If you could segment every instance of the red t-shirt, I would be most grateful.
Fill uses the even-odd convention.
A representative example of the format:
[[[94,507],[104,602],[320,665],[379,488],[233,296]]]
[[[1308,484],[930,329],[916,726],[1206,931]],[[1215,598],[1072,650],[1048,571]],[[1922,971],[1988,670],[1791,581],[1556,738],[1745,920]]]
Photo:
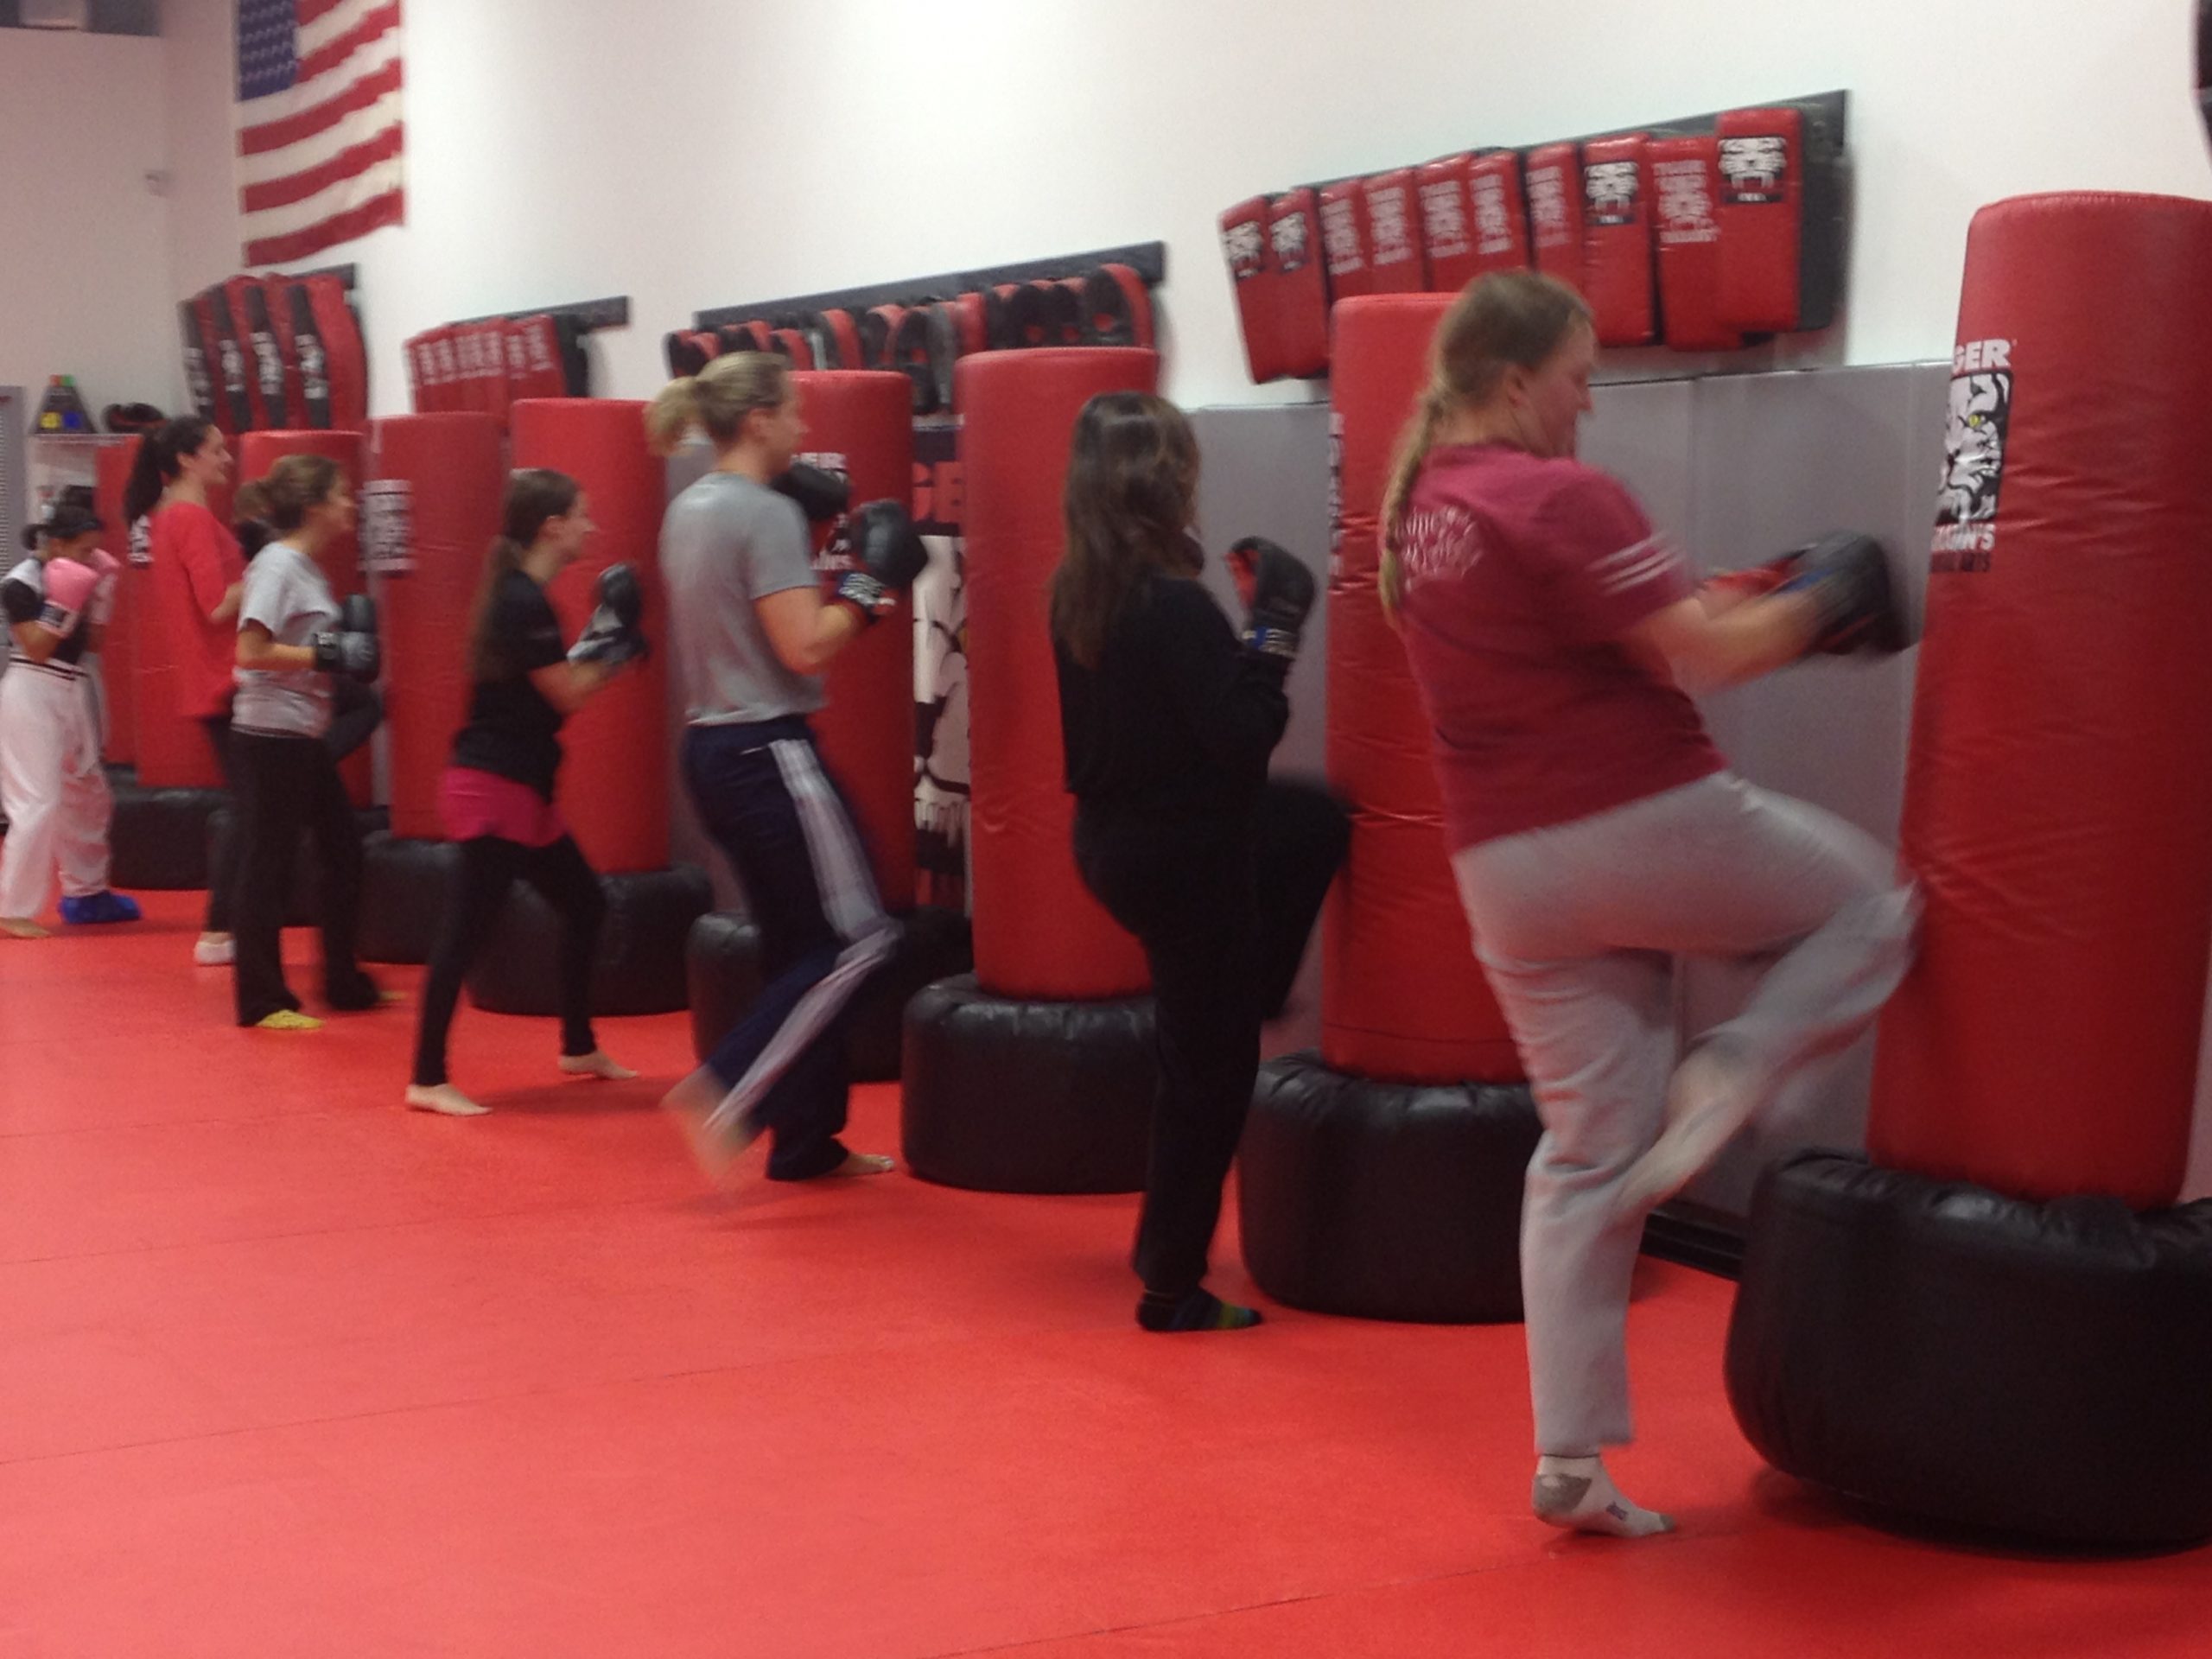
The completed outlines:
[[[208,508],[194,503],[178,501],[150,515],[150,554],[159,609],[177,671],[177,713],[194,718],[223,715],[231,706],[236,658],[236,624],[213,624],[207,620],[232,584],[244,580],[245,563],[233,534]]]
[[[1570,459],[1543,459],[1505,445],[1440,446],[1430,454],[1407,501],[1398,539],[1404,576],[1403,632],[1408,660],[1430,721],[1448,834],[1454,850],[1489,839],[1577,819],[1688,783],[1724,768],[1693,702],[1675,684],[1643,664],[1618,643],[1636,624],[1695,590],[1683,556],[1654,530],[1626,489],[1608,475]]]

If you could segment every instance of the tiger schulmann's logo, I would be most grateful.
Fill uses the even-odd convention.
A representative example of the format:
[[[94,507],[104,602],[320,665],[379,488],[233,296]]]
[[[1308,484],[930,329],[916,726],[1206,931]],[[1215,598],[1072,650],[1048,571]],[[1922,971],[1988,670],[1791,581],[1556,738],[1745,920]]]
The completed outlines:
[[[1986,571],[1997,543],[1999,506],[2012,386],[2010,340],[1999,339],[1972,341],[1955,351],[1947,419],[1946,447],[1931,555],[1931,572]]]

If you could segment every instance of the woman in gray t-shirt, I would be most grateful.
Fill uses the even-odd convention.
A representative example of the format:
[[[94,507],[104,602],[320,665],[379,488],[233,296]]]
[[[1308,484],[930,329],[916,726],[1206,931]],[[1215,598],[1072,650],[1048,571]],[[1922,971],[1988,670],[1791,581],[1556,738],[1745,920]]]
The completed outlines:
[[[363,1009],[378,1005],[381,993],[354,960],[361,855],[353,810],[323,737],[331,721],[334,671],[372,683],[378,667],[373,616],[364,600],[337,601],[321,563],[353,529],[354,505],[344,471],[327,457],[294,454],[279,461],[264,482],[269,521],[275,536],[249,566],[238,614],[236,682],[230,743],[239,780],[234,976],[238,1024],[270,1030],[314,1030],[322,1022],[303,1014],[283,973],[279,931],[301,830],[314,836],[321,880],[319,899],[325,1000],[335,1010]]]

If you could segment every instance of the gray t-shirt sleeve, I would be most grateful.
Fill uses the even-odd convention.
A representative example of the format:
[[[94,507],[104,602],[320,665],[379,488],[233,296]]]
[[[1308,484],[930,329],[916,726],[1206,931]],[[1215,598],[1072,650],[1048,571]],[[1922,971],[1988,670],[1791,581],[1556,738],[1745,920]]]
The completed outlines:
[[[278,557],[258,556],[248,566],[238,622],[240,629],[251,622],[264,627],[277,645],[301,645],[311,643],[312,635],[336,615],[327,587],[304,556],[285,547]],[[264,554],[279,550],[272,546]]]
[[[727,527],[742,550],[743,579],[747,592],[756,600],[774,593],[815,585],[817,579],[813,566],[810,540],[804,514],[797,503],[772,491],[747,490],[729,502],[730,518]]]

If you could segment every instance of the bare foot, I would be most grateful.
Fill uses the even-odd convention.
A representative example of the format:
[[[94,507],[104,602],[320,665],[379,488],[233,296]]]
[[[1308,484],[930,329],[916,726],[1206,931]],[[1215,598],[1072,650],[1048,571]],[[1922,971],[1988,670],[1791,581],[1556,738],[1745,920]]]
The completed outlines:
[[[558,1060],[559,1069],[565,1073],[612,1081],[631,1080],[639,1076],[638,1072],[614,1061],[601,1050],[595,1050],[588,1054],[580,1056],[562,1055]]]
[[[50,937],[50,931],[27,918],[0,918],[0,934],[20,939],[35,939]]]
[[[235,956],[234,937],[228,933],[202,932],[195,943],[194,955],[194,963],[198,965],[224,966],[232,964]]]
[[[410,1109],[459,1117],[488,1115],[489,1109],[472,1100],[449,1084],[436,1085],[409,1085],[404,1093],[404,1104]]]
[[[702,1066],[683,1079],[662,1098],[661,1106],[679,1122],[695,1160],[712,1181],[722,1182],[740,1156],[761,1133],[758,1122],[723,1109],[728,1091],[709,1069]]]
[[[855,1152],[849,1152],[842,1165],[828,1173],[830,1177],[864,1177],[890,1173],[895,1169],[895,1161],[888,1156]]]

